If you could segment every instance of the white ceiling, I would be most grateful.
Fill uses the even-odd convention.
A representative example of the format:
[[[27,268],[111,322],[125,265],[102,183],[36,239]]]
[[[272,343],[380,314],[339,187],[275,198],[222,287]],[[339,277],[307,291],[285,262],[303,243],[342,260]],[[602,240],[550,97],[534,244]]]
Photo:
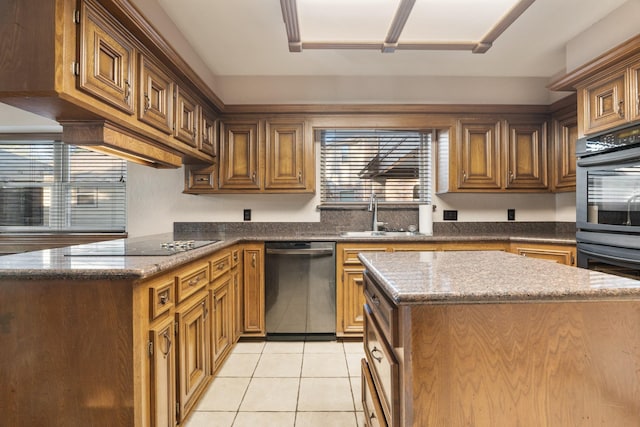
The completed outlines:
[[[549,77],[563,71],[565,64],[565,44],[621,5],[626,0],[536,0],[495,42],[486,54],[474,54],[468,51],[400,51],[385,53],[375,50],[305,50],[299,53],[290,53],[279,0],[157,0],[215,76],[476,76]],[[301,39],[313,41],[340,40],[383,41],[399,0],[297,0]],[[400,40],[447,41],[479,40],[516,0],[417,0]],[[354,5],[350,10],[343,7],[346,3]],[[338,17],[339,9],[345,12]]]

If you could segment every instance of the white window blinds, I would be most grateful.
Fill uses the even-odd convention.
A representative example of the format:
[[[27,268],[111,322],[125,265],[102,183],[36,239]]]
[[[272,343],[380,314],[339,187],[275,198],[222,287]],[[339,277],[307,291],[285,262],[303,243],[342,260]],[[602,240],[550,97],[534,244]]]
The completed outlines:
[[[381,203],[430,203],[431,187],[431,148],[432,132],[368,129],[338,129],[320,131],[321,147],[321,199],[323,204],[340,203],[363,203],[369,200],[371,193],[375,193]]]
[[[126,227],[126,161],[56,141],[0,141],[0,231],[7,232],[124,232]]]

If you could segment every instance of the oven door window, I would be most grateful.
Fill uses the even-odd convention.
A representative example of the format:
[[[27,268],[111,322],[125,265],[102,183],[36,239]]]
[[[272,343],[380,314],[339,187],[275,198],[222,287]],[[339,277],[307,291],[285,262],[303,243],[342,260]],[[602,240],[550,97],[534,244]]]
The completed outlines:
[[[640,226],[640,163],[616,167],[597,169],[592,169],[587,172],[587,223],[602,224],[622,226]]]

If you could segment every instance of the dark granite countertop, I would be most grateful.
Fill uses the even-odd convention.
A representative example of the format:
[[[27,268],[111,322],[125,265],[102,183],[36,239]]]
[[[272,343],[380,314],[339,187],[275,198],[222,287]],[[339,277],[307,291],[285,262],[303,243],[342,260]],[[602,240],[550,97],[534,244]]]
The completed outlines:
[[[567,266],[551,262],[498,251],[454,251],[450,252],[420,252],[362,253],[358,256],[368,271],[380,284],[387,295],[398,304],[436,304],[522,302],[574,300],[594,300],[618,298],[640,298],[640,281],[584,269]]]
[[[68,256],[70,252],[88,246],[84,245],[0,256],[0,280],[15,279],[20,280],[73,279],[81,280],[104,279],[144,279],[195,260],[242,241],[268,241],[309,240],[347,242],[431,242],[510,241],[561,244],[575,244],[575,236],[541,235],[520,235],[516,236],[503,234],[481,235],[454,235],[432,236],[421,235],[401,236],[346,237],[336,233],[326,233],[315,231],[279,233],[269,232],[201,232],[171,233],[126,239],[132,242],[148,239],[183,240],[187,239],[204,240],[219,240],[218,242],[193,250],[169,256]],[[90,244],[97,248],[117,242],[113,241]]]

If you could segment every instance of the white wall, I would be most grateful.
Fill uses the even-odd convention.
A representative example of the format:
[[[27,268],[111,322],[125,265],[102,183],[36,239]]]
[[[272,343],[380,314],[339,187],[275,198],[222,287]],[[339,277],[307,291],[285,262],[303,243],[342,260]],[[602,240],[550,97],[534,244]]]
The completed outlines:
[[[253,222],[319,222],[320,214],[316,208],[320,203],[320,195],[289,195],[275,194],[253,195],[183,195],[184,170],[160,170],[129,163],[128,170],[128,231],[131,236],[137,236],[172,231],[173,222],[243,222],[243,209],[251,209]],[[458,209],[458,220],[466,222],[506,221],[508,208],[516,208],[516,221],[575,221],[575,193],[556,194],[458,194],[432,195],[432,203],[438,207],[434,215],[434,222],[442,221],[442,209]],[[316,183],[320,182],[319,154],[316,158]],[[320,153],[320,148],[316,146],[316,153]]]

